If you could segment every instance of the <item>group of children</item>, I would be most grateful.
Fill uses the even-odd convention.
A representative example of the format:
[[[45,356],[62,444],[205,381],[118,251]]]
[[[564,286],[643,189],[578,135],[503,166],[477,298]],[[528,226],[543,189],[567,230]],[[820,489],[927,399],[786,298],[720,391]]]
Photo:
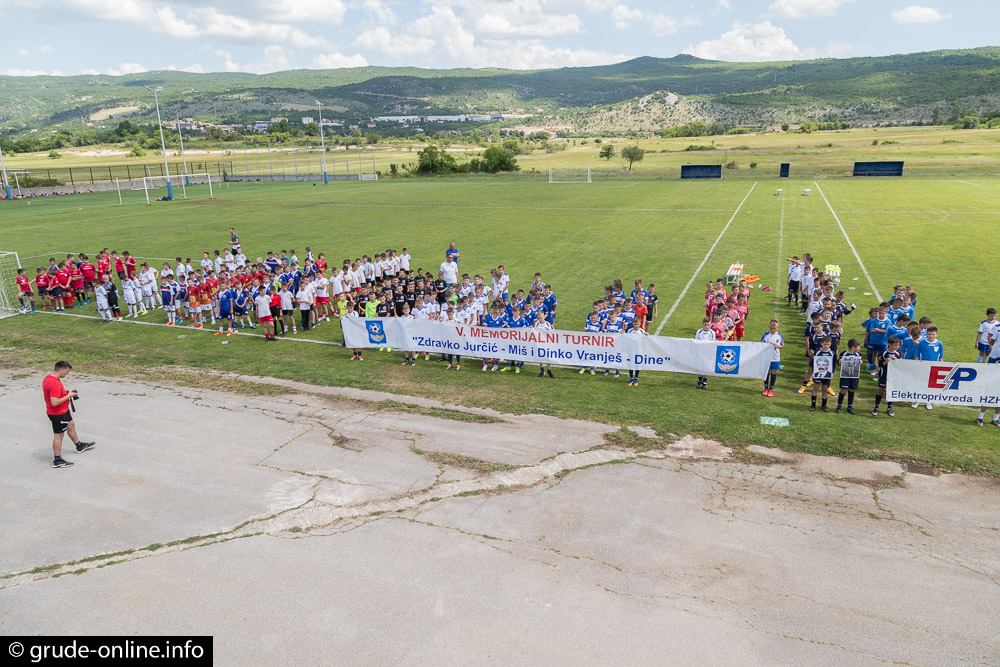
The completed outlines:
[[[943,361],[943,343],[937,339],[938,331],[928,316],[916,318],[917,295],[911,285],[896,285],[890,298],[869,310],[868,318],[861,323],[865,331],[864,339],[848,338],[845,351],[840,349],[843,336],[843,319],[857,308],[854,303],[847,304],[842,290],[837,292],[835,280],[815,267],[813,258],[806,254],[788,259],[786,303],[808,317],[805,332],[805,350],[808,366],[798,393],[802,394],[811,388],[811,411],[816,411],[817,395],[822,393],[821,410],[828,412],[828,396],[838,395],[836,413],[841,413],[846,396],[848,413],[855,414],[854,405],[855,395],[859,388],[863,367],[876,381],[877,387],[872,415],[877,417],[885,394],[890,363],[897,359],[912,359],[928,361]],[[777,372],[772,363],[770,389],[766,382],[764,396],[773,396],[773,379]],[[839,393],[831,387],[837,367],[840,369]],[[886,415],[895,416],[892,402],[886,401]],[[1000,427],[1000,409],[993,422]],[[926,410],[932,409],[932,404],[925,403]],[[917,408],[921,403],[915,402],[910,407]],[[776,323],[772,323],[772,330],[776,332]],[[863,357],[861,351],[862,345],[866,349]],[[981,425],[984,408],[979,421]]]

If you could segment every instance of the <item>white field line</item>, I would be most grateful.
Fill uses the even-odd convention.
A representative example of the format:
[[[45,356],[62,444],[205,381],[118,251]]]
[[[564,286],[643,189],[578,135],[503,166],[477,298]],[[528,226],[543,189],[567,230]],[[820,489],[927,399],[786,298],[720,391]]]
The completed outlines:
[[[684,288],[654,333],[658,336],[665,325],[675,311],[696,279],[713,252],[747,200],[752,193],[758,183],[755,182],[732,215],[731,217],[716,239]]]
[[[781,199],[781,211],[779,219],[779,238],[778,247],[777,276],[774,297],[780,297],[780,289],[782,284],[784,263],[783,254],[783,223],[785,208],[785,203],[784,192],[782,192]],[[775,319],[777,319],[779,314],[779,308],[780,298],[775,298],[775,305],[774,307]]]
[[[881,302],[882,298],[869,273],[847,233],[838,216],[832,207],[819,185],[815,180],[814,184],[820,193],[843,234],[861,269],[879,302]]]
[[[178,331],[197,333],[215,333],[214,329],[192,329],[188,326],[180,325],[169,327],[164,323],[149,322],[132,319],[124,319],[120,322],[114,322],[113,325],[122,324],[134,324],[167,328]],[[37,314],[72,317],[96,320],[101,320],[99,316],[84,315],[72,313],[58,312],[36,311]],[[309,343],[334,346],[340,347],[340,343],[302,338],[279,338],[279,340]],[[238,330],[237,336],[249,336],[263,338],[263,334],[253,333],[246,333],[242,330]]]
[[[957,182],[974,186],[975,187],[982,187],[981,185],[961,180],[957,180]]]

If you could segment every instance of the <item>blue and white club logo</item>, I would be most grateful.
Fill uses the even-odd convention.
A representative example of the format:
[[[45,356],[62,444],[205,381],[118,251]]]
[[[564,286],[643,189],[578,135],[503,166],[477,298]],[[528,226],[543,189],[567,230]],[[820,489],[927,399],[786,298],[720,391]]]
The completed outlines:
[[[386,339],[381,322],[377,321],[367,321],[365,322],[369,337],[369,341],[374,344],[383,345]]]
[[[737,346],[718,346],[717,351],[715,372],[719,374],[737,374],[739,370],[740,348]]]

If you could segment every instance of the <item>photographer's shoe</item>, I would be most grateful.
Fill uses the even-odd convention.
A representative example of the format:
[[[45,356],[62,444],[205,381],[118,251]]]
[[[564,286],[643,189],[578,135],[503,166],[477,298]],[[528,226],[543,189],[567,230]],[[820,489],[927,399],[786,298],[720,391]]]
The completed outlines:
[[[94,442],[82,442],[82,441],[76,444],[76,448],[77,452],[84,452],[94,448],[95,444]]]
[[[54,468],[63,468],[70,467],[75,464],[64,459],[60,456],[53,459],[52,466]]]

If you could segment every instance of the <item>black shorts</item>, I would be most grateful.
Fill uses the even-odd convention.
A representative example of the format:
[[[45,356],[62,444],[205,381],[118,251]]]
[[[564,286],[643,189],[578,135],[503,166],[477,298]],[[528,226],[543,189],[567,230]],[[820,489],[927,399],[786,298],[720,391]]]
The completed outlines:
[[[29,290],[30,291],[23,291],[19,293],[20,298],[21,297],[33,297],[33,293]]]
[[[830,387],[831,383],[831,379],[827,378],[828,379],[815,379],[814,377],[814,382],[815,384],[819,384],[824,387]]]
[[[124,279],[125,277],[125,271],[121,270],[117,271],[117,274],[120,279]]]
[[[885,388],[887,385],[887,376],[880,375],[878,378],[877,385],[880,388]]]
[[[50,288],[49,292],[52,297],[56,299],[62,298],[63,294],[63,288],[57,286]]]
[[[789,291],[796,292],[800,291],[800,281],[795,281],[789,280],[788,285]]]
[[[281,311],[282,315],[287,316],[292,316],[294,313],[294,309],[282,309]]]
[[[280,308],[276,306],[271,306],[270,309],[271,316],[275,318],[275,319],[279,318],[282,312]]]
[[[68,411],[64,413],[56,415],[49,414],[48,416],[52,424],[53,434],[61,434],[67,431],[69,423],[73,421],[72,414]]]
[[[843,376],[840,380],[840,389],[852,391],[856,391],[859,386],[859,378],[843,378]]]

